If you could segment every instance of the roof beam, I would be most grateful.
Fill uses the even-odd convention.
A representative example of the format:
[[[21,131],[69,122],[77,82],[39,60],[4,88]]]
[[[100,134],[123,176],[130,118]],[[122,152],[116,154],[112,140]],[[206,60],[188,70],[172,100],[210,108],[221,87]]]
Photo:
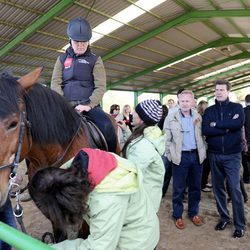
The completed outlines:
[[[240,59],[249,58],[250,54],[250,52],[245,52],[238,54],[215,62],[201,67],[187,72],[176,76],[172,78],[166,80],[153,85],[154,86],[147,87],[141,90],[140,93],[147,92],[151,89],[153,88],[157,88],[163,85],[183,78],[191,75],[211,68],[227,62],[232,60],[236,60]],[[172,91],[175,91],[179,88],[176,88],[176,89]],[[187,86],[189,86],[188,84]]]
[[[36,31],[50,21],[53,17],[57,15],[66,8],[74,3],[74,1],[70,0],[62,0],[47,12],[45,13],[33,23],[28,27],[21,33],[18,35],[6,45],[1,49],[0,54],[0,58],[4,56],[12,49],[29,36],[34,32]]]
[[[243,88],[250,87],[250,85],[249,81],[250,80],[246,81],[245,81],[241,83],[237,84],[235,84],[231,90],[231,92],[234,91],[238,90]],[[203,95],[196,96],[199,98],[205,95],[208,95],[216,91],[214,90],[212,91],[211,89],[211,91],[201,94]],[[213,94],[213,96],[209,96],[208,98],[210,98],[214,96]],[[244,84],[247,84],[245,83],[249,83],[248,85],[245,85]],[[240,87],[237,86],[241,86],[241,87]],[[239,87],[238,88],[237,88],[235,87]],[[244,85],[243,87],[242,85],[243,85]]]
[[[194,89],[194,93],[196,93],[210,88],[215,85],[209,85],[211,86],[206,86],[202,88],[195,90]],[[249,73],[247,74],[233,78],[230,79],[229,82],[234,80],[238,80],[238,78],[240,82],[241,81],[240,78],[248,76],[250,77],[250,74]],[[250,79],[248,80],[249,82],[250,80]]]
[[[167,60],[161,63],[141,71],[112,83],[108,83],[107,85],[107,89],[111,89],[123,83],[134,79],[138,77],[142,76],[151,72],[166,65],[176,62],[194,54],[195,54],[209,48],[214,48],[227,45],[239,43],[250,43],[250,38],[246,37],[225,37],[227,38],[222,38],[204,45],[195,49],[191,51],[189,51],[183,54]],[[152,89],[156,86],[152,85]]]
[[[162,25],[135,39],[127,43],[107,54],[102,57],[103,61],[105,61],[125,51],[130,48],[135,46],[171,28],[184,24],[191,22],[195,22],[201,20],[206,20],[210,18],[217,17],[249,17],[250,15],[250,11],[246,9],[241,9],[239,10],[207,10],[195,11],[191,11],[180,16],[174,19],[169,21]]]
[[[183,86],[183,88],[187,88],[187,87],[196,85],[201,84],[207,81],[211,81],[216,79],[232,74],[230,73],[238,72],[240,70],[246,69],[247,67],[247,70],[250,66],[250,62],[249,64],[243,65],[233,69],[229,70],[225,72],[219,73],[210,77],[203,79],[199,81],[194,82],[187,85]],[[202,97],[204,95],[203,93]]]
[[[250,87],[250,84],[240,87],[236,88],[234,88],[230,91],[235,91],[246,88]]]

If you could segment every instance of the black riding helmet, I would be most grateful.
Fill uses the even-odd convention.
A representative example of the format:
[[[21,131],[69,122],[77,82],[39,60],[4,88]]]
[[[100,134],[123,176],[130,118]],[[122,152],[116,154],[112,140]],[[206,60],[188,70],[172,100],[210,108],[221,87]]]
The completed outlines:
[[[76,19],[72,19],[68,24],[67,31],[68,38],[75,41],[84,41],[82,42],[88,41],[91,39],[92,35],[92,31],[90,25],[87,20],[80,18],[74,18]]]

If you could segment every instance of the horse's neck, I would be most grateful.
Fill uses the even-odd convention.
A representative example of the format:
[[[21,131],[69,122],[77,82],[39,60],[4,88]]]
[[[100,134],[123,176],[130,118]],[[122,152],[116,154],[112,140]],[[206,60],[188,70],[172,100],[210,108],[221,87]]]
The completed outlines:
[[[31,163],[38,167],[46,165],[47,166],[52,165],[59,157],[60,156],[63,149],[60,145],[54,144],[49,144],[43,147],[39,145],[33,144],[27,156],[27,159],[29,159]]]
[[[49,144],[45,146],[41,146],[36,144],[32,144],[32,146],[29,152],[25,158],[29,159],[32,165],[32,168],[36,169],[48,166],[56,166],[58,167],[73,157],[78,153],[81,148],[85,147],[89,147],[89,145],[84,134],[81,133],[77,136],[76,136],[70,144],[64,147],[58,144]]]

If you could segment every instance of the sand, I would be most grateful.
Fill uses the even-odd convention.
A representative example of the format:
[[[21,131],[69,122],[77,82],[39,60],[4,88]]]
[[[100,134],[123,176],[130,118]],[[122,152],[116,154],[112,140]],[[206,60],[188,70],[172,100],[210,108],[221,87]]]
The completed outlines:
[[[214,228],[219,218],[217,212],[216,206],[212,192],[208,193],[202,193],[202,199],[200,205],[200,215],[202,218],[204,224],[199,227],[195,226],[187,217],[187,203],[185,203],[185,209],[183,218],[185,219],[186,227],[184,230],[178,230],[175,226],[171,216],[172,212],[171,209],[171,186],[166,196],[162,201],[159,213],[161,235],[157,250],[180,250],[233,250],[240,249],[245,250],[250,249],[249,233],[248,230],[243,238],[237,239],[232,238],[232,236],[234,229],[233,225],[228,226],[224,231],[215,231]],[[49,231],[51,232],[51,226],[49,221],[41,214],[32,201],[21,203],[24,208],[24,222],[27,232],[32,236],[40,240],[44,232]],[[245,205],[245,214],[247,221],[247,230],[249,229],[250,215],[250,200]],[[245,185],[247,192],[250,198],[250,184]],[[232,216],[231,206],[231,202],[228,204]],[[14,200],[12,204],[16,204]]]

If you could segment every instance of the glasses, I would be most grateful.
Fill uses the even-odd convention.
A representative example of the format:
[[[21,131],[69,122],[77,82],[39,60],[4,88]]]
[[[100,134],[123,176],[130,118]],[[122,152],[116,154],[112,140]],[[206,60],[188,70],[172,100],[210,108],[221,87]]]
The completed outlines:
[[[115,109],[119,111],[120,109],[121,108],[117,108]]]

